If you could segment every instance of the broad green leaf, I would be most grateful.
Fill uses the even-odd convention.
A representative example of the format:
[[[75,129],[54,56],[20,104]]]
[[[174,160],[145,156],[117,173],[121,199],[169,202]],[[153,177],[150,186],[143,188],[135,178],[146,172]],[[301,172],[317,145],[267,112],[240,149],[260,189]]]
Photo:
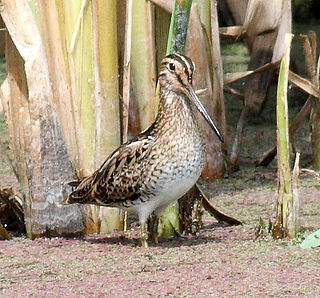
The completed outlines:
[[[301,248],[304,249],[309,248],[320,247],[320,229],[315,232],[306,237],[306,238],[300,245]]]

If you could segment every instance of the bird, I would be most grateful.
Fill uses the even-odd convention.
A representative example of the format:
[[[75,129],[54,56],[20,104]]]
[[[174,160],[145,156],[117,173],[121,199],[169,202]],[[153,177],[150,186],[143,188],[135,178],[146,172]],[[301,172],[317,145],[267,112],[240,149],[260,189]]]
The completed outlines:
[[[206,161],[206,146],[202,131],[197,121],[192,108],[193,103],[223,143],[223,137],[217,126],[203,106],[192,85],[192,81],[195,65],[191,59],[181,54],[174,53],[165,57],[161,62],[158,80],[160,87],[159,95],[160,97],[158,113],[153,123],[145,130],[132,139],[121,145],[111,154],[93,174],[78,181],[69,183],[75,188],[62,203],[67,204],[93,204],[101,206],[116,207],[136,213],[139,217],[140,227],[139,235],[142,247],[148,247],[147,219],[152,212],[159,218],[168,205],[182,197],[197,181],[202,171]]]

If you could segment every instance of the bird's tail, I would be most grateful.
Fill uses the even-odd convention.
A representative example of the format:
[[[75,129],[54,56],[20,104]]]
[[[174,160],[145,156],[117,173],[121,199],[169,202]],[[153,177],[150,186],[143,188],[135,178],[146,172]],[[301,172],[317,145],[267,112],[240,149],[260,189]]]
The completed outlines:
[[[63,205],[67,205],[75,203],[78,203],[83,204],[88,203],[89,199],[91,196],[91,183],[94,177],[90,176],[84,178],[80,180],[74,180],[66,183],[63,191],[63,195],[64,199],[60,204]],[[72,191],[67,192],[66,187],[66,186],[70,186],[72,187]]]
[[[60,201],[60,205],[68,205],[73,203],[70,199],[70,195],[75,189],[77,187],[80,185],[82,180],[72,180],[74,181],[67,182],[63,184],[62,188],[62,192],[64,200],[61,203]],[[71,185],[72,189],[70,191],[70,187]]]
[[[81,180],[75,180],[67,182],[66,184],[72,187],[78,187],[81,183],[83,179]]]

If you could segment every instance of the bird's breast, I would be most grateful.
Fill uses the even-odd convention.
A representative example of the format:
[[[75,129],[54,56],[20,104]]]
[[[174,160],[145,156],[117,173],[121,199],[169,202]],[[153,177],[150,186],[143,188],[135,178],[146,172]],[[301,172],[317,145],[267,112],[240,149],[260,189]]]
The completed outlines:
[[[153,188],[160,189],[165,185],[170,185],[173,183],[186,185],[187,189],[186,191],[196,182],[200,175],[204,166],[206,159],[206,153],[204,140],[200,129],[192,127],[194,128],[190,130],[186,129],[177,133],[174,129],[168,129],[167,134],[162,136],[155,145],[155,149],[154,152],[157,152],[157,156],[154,160],[154,165],[150,168],[152,172],[150,176],[152,177],[156,177]]]

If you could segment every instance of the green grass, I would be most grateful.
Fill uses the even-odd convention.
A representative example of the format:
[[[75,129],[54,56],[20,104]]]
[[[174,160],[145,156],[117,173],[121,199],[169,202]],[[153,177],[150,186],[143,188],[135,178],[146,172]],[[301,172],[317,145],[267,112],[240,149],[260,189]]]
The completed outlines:
[[[242,72],[247,70],[247,65],[249,61],[250,58],[248,49],[244,43],[243,42],[239,42],[237,43],[222,43],[221,48],[221,52],[224,70],[225,73],[234,72]]]

